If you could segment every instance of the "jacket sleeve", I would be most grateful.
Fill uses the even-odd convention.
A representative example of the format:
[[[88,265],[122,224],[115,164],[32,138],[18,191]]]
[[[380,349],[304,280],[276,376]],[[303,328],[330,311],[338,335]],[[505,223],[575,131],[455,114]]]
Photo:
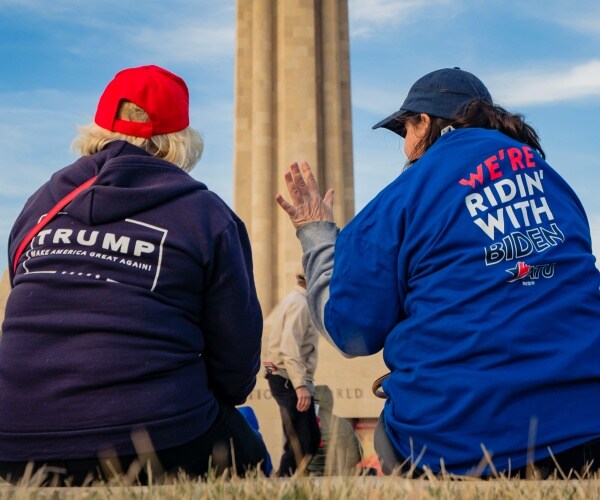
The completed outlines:
[[[205,341],[204,360],[207,368],[209,384],[217,399],[225,404],[232,405],[242,404],[255,386],[257,373],[260,367],[260,354],[262,330],[262,314],[255,287],[249,239],[244,224],[239,219],[234,221],[220,234],[215,243],[213,261],[208,273],[208,286],[205,291],[202,324]]]
[[[372,240],[365,240],[359,232],[342,232],[335,243],[335,264],[330,285],[330,297],[324,309],[325,326],[340,349],[350,355],[357,356],[371,355],[382,349],[388,334],[402,319],[397,273],[397,254],[380,246]]]
[[[304,251],[303,260],[307,273],[308,283],[307,295],[315,324],[328,341],[347,357],[371,355],[382,349],[388,333],[399,322],[401,311],[399,300],[396,266],[398,257],[393,252],[361,239],[360,232],[343,230],[340,234],[333,223],[317,222],[304,225],[297,232]]]

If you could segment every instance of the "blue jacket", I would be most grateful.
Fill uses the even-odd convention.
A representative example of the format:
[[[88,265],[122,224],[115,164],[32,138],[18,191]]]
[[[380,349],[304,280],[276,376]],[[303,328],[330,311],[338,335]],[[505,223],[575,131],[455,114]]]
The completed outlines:
[[[241,405],[254,387],[260,359],[262,316],[255,290],[250,246],[243,222],[216,195],[173,164],[154,158],[135,146],[121,141],[112,143],[99,153],[83,158],[54,174],[28,201],[12,230],[9,245],[9,263],[25,233],[63,196],[95,174],[100,174],[94,186],[81,194],[36,236],[21,258],[8,301],[0,346],[0,460],[61,459],[93,458],[108,448],[122,454],[134,454],[131,433],[143,427],[158,450],[182,444],[204,433],[216,419],[219,405]]]
[[[464,474],[480,462],[485,447],[500,470],[525,466],[529,441],[535,443],[537,459],[548,456],[547,446],[555,453],[600,436],[600,276],[592,253],[589,227],[582,205],[571,188],[536,152],[498,132],[480,129],[461,129],[445,134],[412,166],[389,185],[340,232],[335,243],[328,299],[323,308],[325,330],[341,351],[354,356],[370,355],[383,348],[384,359],[392,374],[382,385],[389,397],[383,410],[387,432],[399,452],[406,457],[424,455],[418,465],[439,471],[442,458],[447,471]],[[304,237],[305,260],[311,289],[311,264],[326,252],[306,230]]]

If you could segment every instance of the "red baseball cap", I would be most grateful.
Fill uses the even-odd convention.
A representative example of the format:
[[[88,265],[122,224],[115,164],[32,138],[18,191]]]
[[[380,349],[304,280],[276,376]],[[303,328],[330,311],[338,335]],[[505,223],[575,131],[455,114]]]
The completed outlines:
[[[100,98],[95,116],[95,123],[105,129],[137,137],[150,138],[155,135],[172,133],[185,129],[189,124],[189,94],[188,89],[183,79],[164,69],[154,65],[125,69],[116,74],[114,78],[107,86]],[[132,102],[143,109],[149,115],[149,122],[135,122],[118,119],[117,114],[120,102],[125,100]]]

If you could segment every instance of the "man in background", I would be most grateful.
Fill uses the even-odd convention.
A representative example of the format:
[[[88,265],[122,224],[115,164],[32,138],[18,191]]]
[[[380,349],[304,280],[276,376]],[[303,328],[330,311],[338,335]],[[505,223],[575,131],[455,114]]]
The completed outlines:
[[[317,363],[319,334],[313,325],[306,299],[306,281],[303,268],[299,266],[296,271],[296,284],[291,292],[285,297],[276,314],[268,342],[267,360],[265,364],[270,390],[280,409],[285,439],[284,448],[277,475],[286,476],[294,474],[298,466],[306,465],[319,446],[321,437],[313,400],[314,388],[313,378]]]

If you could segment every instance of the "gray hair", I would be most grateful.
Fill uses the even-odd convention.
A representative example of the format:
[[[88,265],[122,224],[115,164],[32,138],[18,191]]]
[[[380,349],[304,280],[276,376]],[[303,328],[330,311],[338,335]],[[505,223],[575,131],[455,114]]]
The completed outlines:
[[[135,137],[107,130],[93,123],[78,127],[78,136],[72,141],[71,149],[82,156],[92,155],[102,150],[108,143],[120,140],[126,141],[144,150],[155,157],[169,161],[189,173],[200,160],[204,145],[202,137],[199,133],[190,127],[174,133],[157,135],[150,138]],[[148,121],[148,117],[144,110],[132,103],[126,101],[121,104],[118,114],[119,118],[134,121],[144,122]]]

